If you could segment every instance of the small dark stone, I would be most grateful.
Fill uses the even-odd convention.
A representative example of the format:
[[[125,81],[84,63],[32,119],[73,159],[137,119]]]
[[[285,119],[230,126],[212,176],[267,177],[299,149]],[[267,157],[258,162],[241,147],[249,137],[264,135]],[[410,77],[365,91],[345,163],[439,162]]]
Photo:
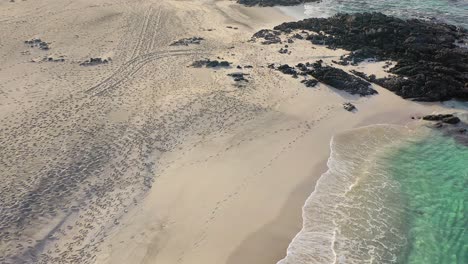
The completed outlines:
[[[343,104],[343,108],[348,111],[351,112],[357,109],[356,108],[353,104],[352,104],[348,102],[344,103]]]

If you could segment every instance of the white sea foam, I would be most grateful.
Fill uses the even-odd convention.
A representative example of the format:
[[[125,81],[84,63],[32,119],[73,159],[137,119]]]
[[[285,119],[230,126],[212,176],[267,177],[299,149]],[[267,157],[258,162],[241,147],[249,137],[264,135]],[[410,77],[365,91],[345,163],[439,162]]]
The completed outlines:
[[[398,143],[407,131],[404,127],[385,125],[378,125],[357,129],[335,136],[330,143],[331,154],[327,164],[329,169],[318,181],[314,191],[307,200],[303,208],[303,227],[290,244],[287,251],[287,256],[277,264],[373,263],[396,263],[397,255],[401,248],[406,243],[406,239],[402,232],[403,227],[399,226],[402,215],[397,193],[399,185],[387,178],[386,172],[380,169],[384,161],[378,159],[382,152],[387,150]]]

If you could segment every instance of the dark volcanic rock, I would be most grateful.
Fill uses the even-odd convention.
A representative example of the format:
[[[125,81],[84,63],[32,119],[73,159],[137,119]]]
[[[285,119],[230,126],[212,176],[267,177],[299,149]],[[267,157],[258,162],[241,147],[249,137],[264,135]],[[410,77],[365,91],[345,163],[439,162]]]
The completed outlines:
[[[346,102],[347,103],[343,103],[343,108],[348,111],[351,112],[355,110],[356,110],[355,104],[354,106],[352,103]]]
[[[297,72],[294,68],[289,66],[288,64],[283,64],[285,65],[280,65],[277,69],[281,72],[285,74],[292,75],[297,74]]]
[[[308,72],[311,75],[319,81],[331,86],[337,89],[346,91],[351,94],[358,94],[362,96],[377,94],[378,92],[372,88],[369,83],[340,69],[329,66],[322,66],[318,63],[314,64],[314,69]]]
[[[457,98],[468,101],[468,49],[460,47],[456,43],[468,37],[467,30],[455,26],[414,19],[404,20],[392,17],[379,13],[362,13],[358,14],[339,14],[329,18],[311,18],[296,22],[285,23],[273,29],[287,33],[293,30],[308,30],[320,33],[307,37],[313,43],[326,45],[332,48],[341,48],[351,51],[351,54],[343,59],[343,64],[356,63],[368,58],[379,60],[389,59],[397,61],[395,67],[390,70],[396,77],[377,80],[379,84],[405,98],[413,99],[421,101],[437,101]]]
[[[244,77],[250,75],[248,74],[243,73],[241,72],[237,72],[235,73],[231,73],[227,75],[231,77],[232,77],[235,82],[248,82],[248,80]]]
[[[275,5],[288,6],[299,5],[308,2],[317,2],[321,0],[238,0],[237,2],[244,5],[249,6],[253,6],[257,5],[262,6],[277,6]]]
[[[296,78],[300,75],[304,76],[308,75],[313,76],[316,80],[306,80],[300,81],[308,87],[313,87],[320,81],[337,89],[345,91],[351,94],[358,94],[362,96],[377,94],[378,92],[371,87],[369,83],[340,69],[329,66],[323,66],[321,60],[314,63],[300,63],[296,65],[296,68],[292,67],[287,64],[281,65],[275,69],[285,74],[291,75]],[[269,67],[274,67],[274,65],[269,65]]]
[[[257,38],[264,39],[264,41],[260,42],[264,45],[267,45],[272,44],[281,43],[281,38],[279,37],[281,34],[281,32],[267,29],[262,29],[254,34],[252,38],[255,39],[259,39]]]
[[[33,38],[35,39],[28,40],[23,43],[30,45],[32,47],[38,47],[40,49],[45,50],[49,50],[50,48],[48,43],[43,41],[42,40],[38,38]]]
[[[428,115],[423,117],[423,120],[432,121],[433,123],[429,127],[436,129],[442,132],[446,136],[452,137],[456,141],[461,144],[468,146],[468,125],[466,122],[468,116],[462,113],[460,117],[464,115],[463,121],[457,116],[450,114],[436,114],[434,115]]]
[[[286,54],[290,51],[287,49],[286,49],[281,48],[278,52],[281,54]]]
[[[107,64],[111,60],[110,58],[106,59],[98,58],[91,58],[87,60],[81,63],[80,62],[80,66],[93,66],[101,64]]]
[[[317,80],[313,79],[310,79],[306,80],[301,81],[301,83],[304,83],[306,87],[315,87],[319,82]]]
[[[457,117],[451,114],[439,114],[437,115],[428,115],[423,117],[423,120],[432,121],[442,121],[443,123],[452,124],[456,124],[460,122],[461,120]]]
[[[204,59],[205,60],[200,60],[193,62],[191,66],[197,68],[205,67],[209,68],[222,67],[230,67],[231,63],[227,61],[220,61],[216,60]]]

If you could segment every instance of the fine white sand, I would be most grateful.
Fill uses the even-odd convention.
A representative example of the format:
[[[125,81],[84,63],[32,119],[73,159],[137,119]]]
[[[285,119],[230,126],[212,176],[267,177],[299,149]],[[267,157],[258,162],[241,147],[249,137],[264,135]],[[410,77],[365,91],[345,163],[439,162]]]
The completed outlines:
[[[0,2],[0,80],[0,135],[2,164],[0,168],[3,215],[0,224],[7,232],[0,239],[1,262],[17,260],[71,263],[230,263],[275,263],[285,255],[288,244],[301,227],[301,206],[324,171],[332,135],[343,130],[374,123],[406,123],[410,117],[440,111],[450,111],[446,106],[406,101],[377,86],[378,95],[366,98],[352,96],[321,84],[314,88],[307,88],[298,80],[266,67],[270,63],[313,62],[320,59],[329,64],[345,52],[315,46],[302,39],[290,45],[291,55],[277,53],[284,44],[264,45],[248,41],[254,32],[293,19],[273,8],[245,8],[228,1],[177,1],[44,0],[32,1]],[[218,57],[234,63],[231,69],[187,68],[194,60]],[[199,45],[169,46],[173,41],[197,35],[206,39]],[[227,74],[239,71],[248,73],[248,83],[239,88]],[[22,43],[35,37],[50,43],[51,50],[45,51]],[[109,63],[93,66],[79,66],[90,57],[112,58]],[[369,63],[358,67],[362,71],[383,74],[380,63]],[[359,110],[353,113],[343,110],[342,102],[353,102]],[[64,57],[64,62],[53,62],[41,59]],[[254,67],[236,70],[237,65]]]

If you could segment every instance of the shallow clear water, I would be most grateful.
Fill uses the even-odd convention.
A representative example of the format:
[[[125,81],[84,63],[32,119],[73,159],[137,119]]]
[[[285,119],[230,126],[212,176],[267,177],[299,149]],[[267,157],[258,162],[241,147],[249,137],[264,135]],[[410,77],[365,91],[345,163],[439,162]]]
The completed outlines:
[[[400,148],[386,157],[387,166],[383,168],[388,171],[392,178],[400,184],[400,194],[405,204],[408,223],[407,235],[409,242],[407,255],[404,263],[438,263],[442,264],[463,263],[468,263],[468,234],[466,229],[468,225],[468,147],[457,144],[450,138],[441,136],[436,133],[411,143]]]
[[[371,0],[323,0],[318,3],[309,3],[305,5],[306,15],[312,17],[328,17],[341,12],[345,13],[368,12],[382,12],[388,15],[404,18],[409,18],[432,19],[468,28],[468,0]]]
[[[459,145],[451,139],[426,128],[421,128],[411,131],[403,127],[381,125],[357,129],[335,137],[331,145],[332,153],[328,163],[329,169],[320,179],[313,193],[306,202],[303,212],[304,226],[288,248],[288,255],[280,264],[369,263],[394,263],[405,264],[434,263],[447,264],[468,263],[468,237],[466,230],[468,223],[468,147]]]

